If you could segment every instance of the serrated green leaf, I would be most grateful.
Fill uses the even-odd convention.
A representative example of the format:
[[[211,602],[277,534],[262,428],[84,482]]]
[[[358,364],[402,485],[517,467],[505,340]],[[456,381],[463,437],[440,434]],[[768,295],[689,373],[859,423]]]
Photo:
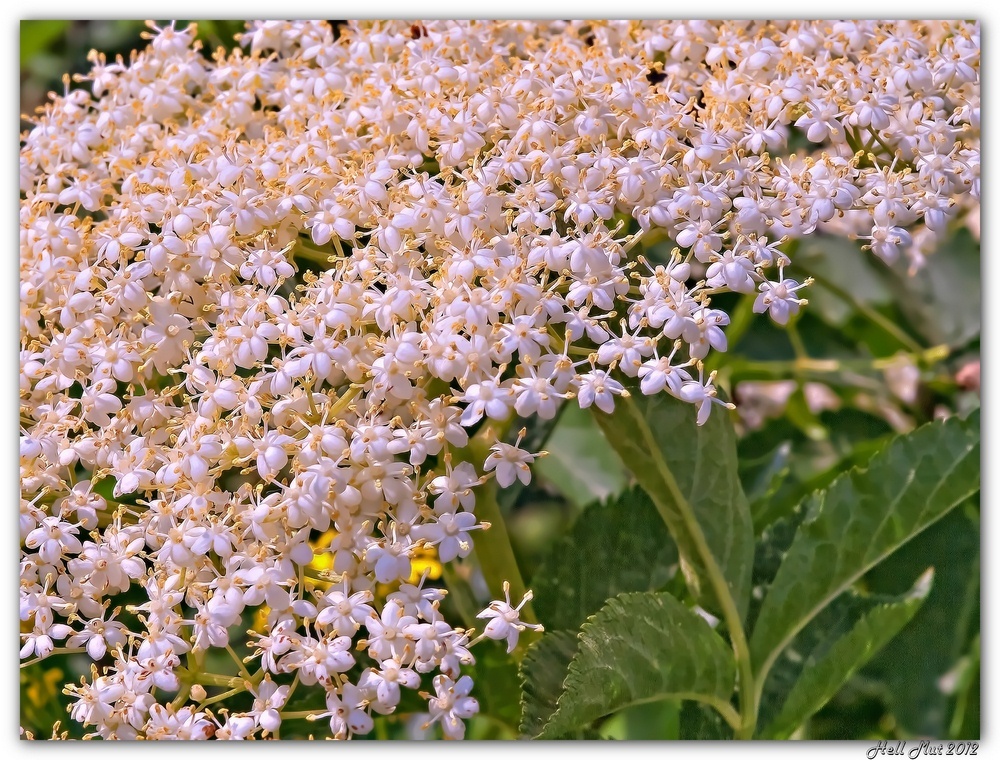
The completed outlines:
[[[777,718],[762,734],[762,738],[786,738],[804,721],[826,704],[853,673],[871,658],[911,620],[925,600],[931,588],[933,570],[928,570],[917,582],[911,591],[900,600],[880,605],[870,611],[844,636],[838,639],[821,658],[806,660],[801,675],[788,695]]]
[[[979,447],[979,411],[964,420],[956,418],[931,423],[909,434],[897,438],[870,460],[867,469],[855,469],[837,478],[828,489],[812,498],[806,515],[762,605],[750,643],[755,670],[761,679],[784,648],[809,621],[871,568],[980,488]]]
[[[750,574],[753,556],[753,530],[748,504],[738,477],[735,438],[731,420],[722,408],[715,410],[704,426],[697,426],[693,407],[664,393],[645,397],[633,381],[630,398],[619,398],[614,414],[609,415],[595,410],[595,417],[610,442],[655,504],[673,536],[681,557],[681,567],[693,595],[703,607],[714,612],[719,610],[703,560],[697,548],[700,533],[727,583],[740,615],[746,612],[750,588]]]
[[[602,500],[615,496],[625,488],[628,482],[627,471],[595,422],[591,414],[574,403],[567,404],[554,430],[545,443],[548,456],[538,460],[534,466],[534,471],[544,480],[553,486],[574,505],[581,508],[595,500]]]
[[[636,486],[612,501],[602,504],[592,504],[578,517],[569,533],[554,545],[533,578],[531,585],[535,595],[533,605],[536,614],[547,630],[569,629],[575,632],[589,616],[600,610],[608,599],[624,592],[658,590],[673,576],[678,560],[677,549],[654,505],[646,493]]]
[[[880,605],[899,601],[893,596],[868,596],[853,588],[839,596],[816,615],[795,637],[785,648],[769,670],[761,692],[758,708],[758,726],[769,726],[777,718],[791,691],[807,669],[823,659],[834,645],[845,636],[869,613]]]
[[[852,466],[862,466],[894,437],[893,429],[882,419],[863,411],[848,407],[833,411],[824,411],[818,416],[828,434],[822,440],[812,440],[783,417],[771,421],[762,428],[742,437],[738,444],[738,454],[742,467],[745,460],[751,459],[750,465],[745,467],[741,477],[746,488],[748,471],[753,472],[753,457],[761,458],[759,452],[772,450],[784,445],[790,445],[792,454],[788,461],[788,474],[768,497],[753,500],[750,507],[756,533],[760,533],[766,526],[790,512],[814,491],[828,487],[836,477]]]
[[[520,666],[520,676],[522,684],[520,733],[527,736],[538,735],[555,710],[570,663],[577,650],[578,643],[576,632],[562,631],[547,632],[530,646]]]
[[[696,700],[730,710],[729,700],[735,685],[735,666],[731,651],[723,640],[703,619],[667,593],[627,593],[611,600],[584,624],[579,635],[578,651],[570,664],[556,709],[538,738],[558,738],[603,716],[639,702],[660,699]]]

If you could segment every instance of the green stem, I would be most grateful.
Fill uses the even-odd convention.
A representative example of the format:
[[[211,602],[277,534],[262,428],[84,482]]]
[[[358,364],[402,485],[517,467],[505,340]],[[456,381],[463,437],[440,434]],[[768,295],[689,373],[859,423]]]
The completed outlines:
[[[68,654],[81,653],[87,650],[83,647],[56,647],[45,657],[37,657],[20,664],[21,669],[37,663],[54,655],[63,654]]]
[[[176,710],[183,706],[187,700],[195,680],[199,675],[200,665],[197,657],[194,651],[189,651],[186,656],[187,668],[186,672],[180,669],[180,686],[177,696],[170,702],[170,707]],[[183,587],[183,574],[182,572],[181,584]]]
[[[756,725],[758,705],[748,644],[739,611],[728,584],[696,518],[691,507],[676,481],[644,419],[631,399],[623,399],[634,417],[649,452],[681,515],[703,565],[710,584],[720,606],[729,635],[739,676],[740,723],[735,735],[739,740],[752,738]],[[654,499],[654,503],[669,529],[672,521],[658,499]]]
[[[198,704],[198,708],[200,709],[219,702],[246,691],[246,685],[241,685],[207,699]]]
[[[796,364],[809,361],[808,353],[797,327],[795,319],[788,323],[786,330],[797,360]]]
[[[186,668],[176,668],[183,682],[190,686],[196,682],[205,685],[223,686],[233,688],[240,686],[246,682],[242,677],[237,677],[211,673],[192,671]]]
[[[295,711],[279,711],[282,720],[297,719],[308,719],[312,716],[320,714],[325,711],[319,707],[318,709]]]
[[[516,605],[523,597],[527,590],[519,569],[506,526],[497,501],[495,481],[491,481],[483,487],[477,495],[476,506],[477,517],[482,521],[489,522],[491,526],[489,530],[482,531],[476,536],[475,550],[488,586],[495,599],[503,596],[503,580],[509,582],[512,603]],[[530,601],[521,608],[521,619],[528,623],[537,623]]]
[[[236,664],[243,678],[252,683],[256,682],[254,676],[249,673],[243,662],[239,657],[230,644],[226,643],[226,649]]]
[[[327,266],[331,264],[335,256],[334,251],[322,251],[311,247],[304,243],[302,238],[300,238],[290,252],[293,263],[298,258],[306,259],[315,263]]]
[[[494,599],[502,598],[504,580],[510,584],[511,602],[516,606],[526,594],[526,588],[510,540],[505,521],[496,497],[496,480],[491,480],[477,491],[475,512],[480,521],[490,523],[490,528],[479,532],[474,539],[474,553],[479,562],[487,586]],[[458,461],[468,461],[479,469],[485,461],[493,442],[502,439],[505,431],[509,426],[509,422],[489,423],[474,437],[464,449],[454,452],[454,458]],[[525,623],[534,624],[538,622],[529,600],[521,609],[520,617]],[[527,648],[527,642],[523,637],[514,652],[514,658],[520,661]]]

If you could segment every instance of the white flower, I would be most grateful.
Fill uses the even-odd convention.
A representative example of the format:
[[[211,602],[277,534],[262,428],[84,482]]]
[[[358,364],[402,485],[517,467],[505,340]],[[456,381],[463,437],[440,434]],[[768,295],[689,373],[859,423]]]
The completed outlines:
[[[267,677],[256,687],[254,704],[250,715],[254,717],[261,728],[272,733],[278,729],[281,723],[280,708],[284,706],[287,699],[290,687],[286,685],[280,686]]]
[[[466,557],[472,552],[472,542],[468,531],[486,526],[476,524],[477,520],[476,516],[469,512],[449,513],[445,512],[439,516],[436,523],[430,523],[419,525],[413,528],[413,537],[425,541],[428,545],[437,546],[438,556],[441,562],[451,562],[457,557]]]
[[[491,452],[487,457],[484,464],[484,470],[488,472],[495,470],[498,485],[502,488],[506,488],[512,485],[515,481],[520,480],[526,486],[530,481],[531,475],[529,465],[535,460],[536,456],[519,448],[520,443],[526,431],[522,429],[515,444],[508,444],[498,440],[491,448]]]
[[[543,627],[539,624],[524,623],[520,618],[521,609],[534,597],[531,591],[527,591],[516,607],[512,606],[510,598],[510,585],[506,580],[503,584],[504,601],[492,601],[489,607],[477,614],[477,617],[490,619],[482,635],[487,638],[498,640],[506,639],[508,653],[512,652],[516,646],[520,633],[525,630],[543,631]]]
[[[465,732],[465,725],[463,721],[471,717],[479,712],[479,705],[476,699],[469,696],[473,683],[469,676],[463,676],[456,681],[444,675],[438,675],[434,679],[435,696],[428,700],[430,719],[424,728],[436,722],[440,722],[444,736],[448,739],[463,739]]]
[[[801,284],[791,279],[783,278],[776,282],[766,281],[760,284],[759,288],[760,292],[753,305],[753,312],[758,313],[769,312],[772,319],[779,324],[787,324],[790,318],[798,313],[801,304],[805,303],[804,299],[800,299],[796,294],[798,290],[809,285],[809,280]]]
[[[374,689],[380,706],[387,709],[394,708],[400,701],[400,686],[412,689],[418,688],[420,681],[418,674],[414,670],[401,666],[398,660],[390,658],[380,662],[380,669],[369,669],[362,673],[358,683],[360,689]]]
[[[608,414],[612,413],[614,409],[614,395],[627,395],[623,385],[611,377],[607,371],[596,369],[582,375],[577,395],[578,402],[581,408],[587,408],[595,404],[599,409]]]
[[[320,610],[316,618],[316,624],[325,626],[329,625],[339,636],[351,636],[359,629],[361,625],[375,610],[367,603],[372,601],[374,595],[367,590],[357,592],[349,595],[344,591],[332,589],[323,596],[322,602],[325,606]]]

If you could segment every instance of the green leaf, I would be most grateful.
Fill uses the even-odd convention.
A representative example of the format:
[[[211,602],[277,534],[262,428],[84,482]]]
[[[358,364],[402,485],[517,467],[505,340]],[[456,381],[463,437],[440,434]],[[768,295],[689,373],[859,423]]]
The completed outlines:
[[[834,479],[852,466],[863,466],[895,436],[892,429],[884,420],[854,408],[846,407],[835,411],[829,410],[820,413],[819,419],[826,432],[822,439],[812,440],[783,417],[768,422],[764,427],[740,438],[737,450],[741,465],[741,478],[748,493],[752,492],[751,478],[763,459],[761,453],[789,445],[792,454],[787,461],[788,473],[777,485],[776,490],[765,497],[752,499],[750,507],[755,530],[758,534],[768,525],[790,512],[816,490],[828,487]]]
[[[752,594],[746,622],[746,629],[753,632],[764,599],[793,541],[797,530],[803,518],[802,510],[798,507],[792,513],[773,522],[764,529],[756,544],[752,574]]]
[[[678,546],[682,570],[692,593],[702,606],[714,612],[719,610],[698,545],[702,538],[727,583],[740,615],[745,614],[749,597],[751,568],[753,556],[753,530],[748,504],[738,477],[735,436],[730,417],[721,409],[715,410],[703,427],[696,424],[694,407],[664,393],[648,396],[643,395],[635,382],[626,383],[632,396],[619,399],[614,413],[610,415],[595,410],[595,417],[610,442],[654,502]]]
[[[809,621],[871,568],[979,489],[980,475],[979,448],[979,411],[964,420],[956,418],[930,423],[909,434],[898,437],[870,460],[867,469],[855,469],[837,478],[826,491],[813,495],[803,507],[804,519],[762,605],[749,646],[758,676],[761,680],[784,648]]]
[[[601,739],[651,741],[676,740],[681,737],[679,723],[682,703],[672,700],[644,702],[622,709],[605,720],[599,722],[597,732]]]
[[[604,504],[593,503],[578,517],[569,533],[553,546],[531,583],[534,594],[533,609],[547,630],[569,629],[575,632],[589,616],[600,610],[607,600],[623,592],[658,590],[674,575],[678,560],[677,549],[651,500],[640,488],[634,487],[614,500]]]
[[[749,462],[740,461],[740,476],[753,514],[764,510],[769,499],[776,494],[791,472],[790,465],[792,447],[790,441],[783,441],[772,451]]]
[[[555,711],[538,738],[558,738],[603,716],[640,702],[664,699],[697,700],[734,713],[729,703],[735,684],[735,666],[730,648],[704,619],[666,593],[627,593],[613,599],[584,624],[579,635],[579,649],[570,664]]]
[[[567,631],[547,632],[530,646],[520,666],[520,674],[522,686],[520,731],[522,735],[537,736],[548,721],[555,709],[570,662],[577,651],[578,643],[576,633]]]
[[[769,670],[760,695],[758,706],[758,727],[769,726],[774,723],[792,690],[809,667],[822,660],[834,644],[849,633],[865,615],[878,605],[879,601],[863,596],[853,589],[840,596],[825,608],[798,633]]]
[[[557,425],[545,444],[548,455],[535,463],[534,470],[541,478],[553,486],[575,506],[581,508],[595,500],[603,500],[618,494],[625,488],[628,482],[627,472],[594,420],[592,415],[574,403],[567,403]]]
[[[944,737],[948,729],[949,696],[941,688],[942,679],[956,667],[978,629],[980,532],[975,523],[960,509],[955,509],[870,572],[864,579],[871,591],[882,594],[896,594],[915,579],[921,570],[929,565],[935,567],[935,582],[930,594],[913,621],[902,630],[865,669],[865,675],[878,679],[886,688],[886,699],[898,725],[911,735]]]
[[[981,735],[981,665],[980,637],[977,635],[971,644],[970,651],[962,659],[951,676],[955,679],[956,703],[948,731],[948,738],[957,740],[970,739],[978,739]]]
[[[702,703],[690,701],[682,703],[680,716],[679,739],[684,740],[696,739],[701,740],[730,740],[734,738],[734,733],[732,728],[717,711]]]
[[[789,694],[777,718],[762,734],[762,738],[786,738],[802,723],[827,703],[858,668],[866,662],[900,631],[916,614],[930,590],[934,570],[928,570],[917,582],[911,591],[900,600],[880,605],[870,611],[844,636],[838,639],[821,658],[811,658],[804,663],[802,673]]]

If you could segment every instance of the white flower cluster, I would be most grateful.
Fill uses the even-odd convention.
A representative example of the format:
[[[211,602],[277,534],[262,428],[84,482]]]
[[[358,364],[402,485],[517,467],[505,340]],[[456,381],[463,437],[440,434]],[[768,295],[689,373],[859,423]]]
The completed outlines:
[[[125,63],[93,54],[89,86],[55,98],[21,138],[21,658],[82,649],[101,666],[74,693],[72,717],[106,738],[244,738],[278,732],[290,692],[300,684],[324,689],[332,736],[364,735],[430,672],[435,693],[425,693],[427,718],[455,738],[478,708],[460,666],[472,662],[470,633],[442,619],[442,590],[410,578],[413,552],[433,546],[444,563],[470,554],[477,528],[476,489],[494,476],[501,487],[528,480],[534,455],[497,434],[514,415],[551,419],[564,400],[611,412],[628,376],[648,395],[664,391],[692,404],[702,423],[719,399],[701,360],[726,348],[727,314],[710,303],[716,292],[757,293],[754,308],[785,324],[803,303],[782,244],[819,229],[862,237],[882,259],[919,258],[955,215],[979,203],[979,30],[976,24],[944,22],[434,22],[423,23],[255,22],[232,54],[203,55],[192,28],[154,28],[149,48]],[[229,647],[230,631],[267,608],[266,631],[252,638],[261,669],[231,683],[203,671],[208,651]],[[486,636],[514,644],[527,625],[509,598],[486,609]],[[231,713],[206,685],[254,693],[253,710]],[[309,586],[303,574],[320,553],[329,561],[331,584]],[[650,263],[635,246],[673,240],[674,251]],[[470,458],[470,438],[487,432],[486,457]]]

